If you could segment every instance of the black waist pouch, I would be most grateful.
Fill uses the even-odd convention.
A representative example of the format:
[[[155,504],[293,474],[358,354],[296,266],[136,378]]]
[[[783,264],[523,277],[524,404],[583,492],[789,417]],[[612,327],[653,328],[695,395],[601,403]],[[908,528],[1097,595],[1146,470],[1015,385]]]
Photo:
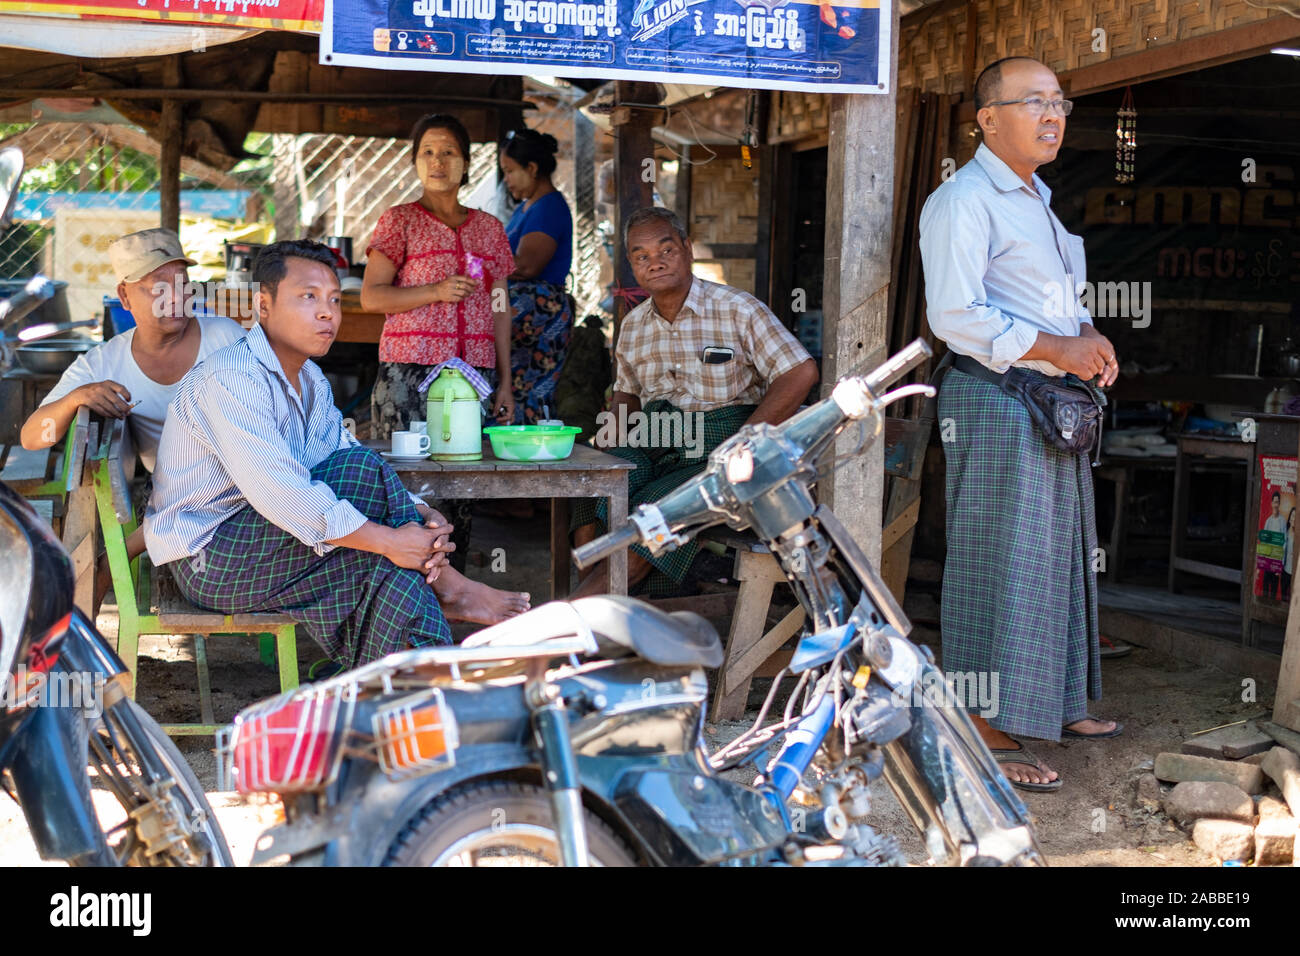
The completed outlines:
[[[1097,389],[1070,375],[1057,379],[1023,368],[1012,368],[1000,376],[969,356],[955,355],[953,365],[959,370],[995,385],[1024,405],[1035,424],[1047,440],[1058,449],[1078,454],[1099,453],[1106,396]]]

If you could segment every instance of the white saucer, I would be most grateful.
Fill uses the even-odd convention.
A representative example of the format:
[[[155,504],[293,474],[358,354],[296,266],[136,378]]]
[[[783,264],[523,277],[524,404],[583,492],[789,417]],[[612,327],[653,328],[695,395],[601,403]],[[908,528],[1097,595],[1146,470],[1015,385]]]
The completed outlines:
[[[402,455],[398,455],[390,451],[380,451],[381,456],[388,460],[400,462],[414,462],[426,460],[430,457],[428,453],[413,455],[415,456]]]

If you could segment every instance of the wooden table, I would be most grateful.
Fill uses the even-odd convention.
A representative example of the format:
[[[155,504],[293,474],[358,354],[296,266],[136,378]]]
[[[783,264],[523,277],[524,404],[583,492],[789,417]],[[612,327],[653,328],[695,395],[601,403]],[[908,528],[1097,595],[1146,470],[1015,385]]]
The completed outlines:
[[[521,462],[497,459],[485,440],[481,461],[459,462],[421,461],[410,463],[391,463],[407,488],[422,499],[439,498],[551,498],[551,561],[552,601],[567,596],[570,576],[569,505],[570,498],[605,497],[608,501],[609,528],[623,525],[627,517],[628,473],[634,466],[628,461],[581,444],[575,444],[571,457],[561,461]],[[619,551],[610,557],[610,594],[627,594],[627,552]],[[371,439],[364,444],[376,450],[387,450],[389,442]]]
[[[1129,500],[1137,471],[1161,471],[1174,472],[1176,465],[1175,459],[1155,456],[1132,457],[1122,456],[1103,456],[1093,472],[1094,480],[1106,480],[1114,483],[1114,512],[1108,539],[1099,541],[1108,559],[1105,572],[1111,582],[1118,582],[1121,577],[1129,551]]]
[[[1199,472],[1244,470],[1247,476],[1245,506],[1247,527],[1251,527],[1250,503],[1256,445],[1239,438],[1189,434],[1179,434],[1177,438],[1178,449],[1175,467],[1172,525],[1168,579],[1168,591],[1178,593],[1178,576],[1181,571],[1240,585],[1243,603],[1250,576],[1242,574],[1251,545],[1249,532],[1243,542],[1242,565],[1235,568],[1219,566],[1181,556],[1187,540],[1188,500],[1188,485],[1193,471]]]

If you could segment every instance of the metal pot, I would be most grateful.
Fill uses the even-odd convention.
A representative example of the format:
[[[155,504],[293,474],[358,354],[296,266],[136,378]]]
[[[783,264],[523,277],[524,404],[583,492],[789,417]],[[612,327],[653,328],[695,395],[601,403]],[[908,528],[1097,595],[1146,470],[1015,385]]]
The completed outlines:
[[[100,344],[90,339],[79,337],[62,339],[52,338],[17,347],[14,352],[19,364],[27,370],[36,374],[60,375],[81,355]]]

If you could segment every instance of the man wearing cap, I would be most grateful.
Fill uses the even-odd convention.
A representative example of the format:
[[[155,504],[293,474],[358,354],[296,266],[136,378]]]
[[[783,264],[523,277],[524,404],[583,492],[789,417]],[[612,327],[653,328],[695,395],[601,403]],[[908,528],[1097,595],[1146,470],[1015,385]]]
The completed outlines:
[[[119,280],[116,293],[135,319],[136,325],[76,359],[21,429],[21,444],[29,451],[49,447],[61,440],[81,405],[108,418],[127,419],[132,445],[148,471],[152,473],[169,402],[179,381],[198,361],[241,338],[245,331],[237,322],[218,316],[195,317],[186,306],[183,293],[188,279],[187,267],[196,264],[185,255],[176,232],[158,227],[123,236],[108,248],[111,265]],[[138,531],[126,542],[132,558],[144,551],[143,533]]]

